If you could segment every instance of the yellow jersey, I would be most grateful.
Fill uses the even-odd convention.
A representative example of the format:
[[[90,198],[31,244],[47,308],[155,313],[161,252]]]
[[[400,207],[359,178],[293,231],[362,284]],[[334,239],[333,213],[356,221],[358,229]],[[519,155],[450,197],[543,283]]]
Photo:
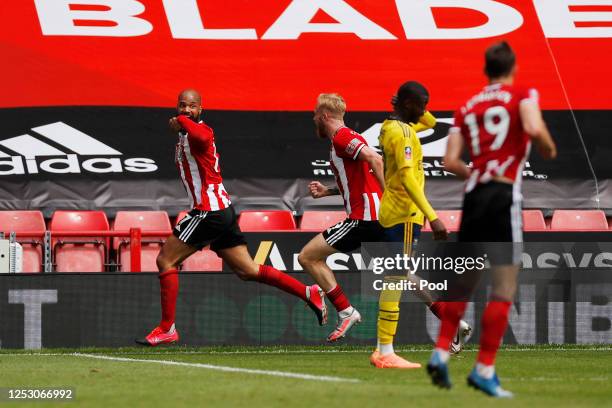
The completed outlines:
[[[379,213],[379,221],[382,226],[387,228],[401,223],[410,222],[423,225],[424,221],[424,215],[407,193],[401,181],[400,170],[407,167],[414,177],[423,195],[424,193],[425,178],[423,167],[423,156],[421,144],[414,127],[418,127],[421,131],[431,127],[430,123],[435,124],[435,119],[428,111],[417,125],[405,123],[399,120],[385,120],[380,131],[379,144],[383,154],[384,164],[385,190],[381,201]]]

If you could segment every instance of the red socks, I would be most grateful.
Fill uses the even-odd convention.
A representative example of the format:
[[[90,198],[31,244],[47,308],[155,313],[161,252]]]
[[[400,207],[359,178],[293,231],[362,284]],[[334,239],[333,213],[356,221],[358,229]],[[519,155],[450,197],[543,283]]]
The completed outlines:
[[[327,293],[327,297],[332,303],[338,312],[346,309],[351,306],[349,301],[342,289],[338,284],[332,290]]]
[[[440,320],[442,320],[443,316],[444,304],[445,303],[437,301],[439,302],[433,302],[429,307],[430,311]]]
[[[174,323],[175,319],[176,302],[179,288],[178,271],[176,268],[171,268],[159,274],[161,300],[162,316],[161,321],[159,326],[164,332],[168,332]]]
[[[289,275],[278,270],[270,266],[264,265],[259,265],[259,273],[256,279],[259,282],[276,287],[288,293],[298,297],[307,302],[308,300],[306,296],[306,286],[302,283]]]
[[[435,347],[445,350],[448,350],[458,328],[460,320],[464,313],[468,302],[444,302],[444,312],[442,316],[442,322],[438,339]]]
[[[477,361],[482,364],[487,365],[493,365],[495,360],[496,354],[508,324],[508,318],[511,302],[503,301],[489,301],[485,309],[481,322],[480,350]]]

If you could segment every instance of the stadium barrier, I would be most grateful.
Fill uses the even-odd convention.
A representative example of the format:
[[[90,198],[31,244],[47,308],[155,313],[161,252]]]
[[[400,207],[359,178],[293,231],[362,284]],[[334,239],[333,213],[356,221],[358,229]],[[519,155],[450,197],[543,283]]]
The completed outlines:
[[[155,273],[124,273],[72,274],[57,273],[30,275],[13,274],[0,276],[0,348],[105,347],[133,346],[135,337],[141,337],[158,324],[160,316],[158,277]],[[334,312],[330,313],[330,324],[319,327],[315,317],[303,302],[274,288],[254,282],[243,282],[229,273],[206,274],[181,273],[176,325],[181,337],[180,344],[193,345],[267,345],[279,344],[308,345],[322,344],[335,323]],[[592,302],[548,301],[535,298],[531,285],[521,285],[510,315],[509,330],[503,341],[508,344],[612,343],[612,297],[600,285],[589,288]],[[351,301],[361,311],[364,321],[349,332],[346,344],[375,344],[378,297],[362,295],[360,274],[339,270],[337,277]],[[438,327],[438,320],[420,303],[402,303],[396,344],[431,344]],[[484,305],[481,299],[469,305],[465,319],[471,323],[479,321]],[[301,281],[311,281],[304,273],[295,273]],[[475,324],[476,337],[479,329]]]

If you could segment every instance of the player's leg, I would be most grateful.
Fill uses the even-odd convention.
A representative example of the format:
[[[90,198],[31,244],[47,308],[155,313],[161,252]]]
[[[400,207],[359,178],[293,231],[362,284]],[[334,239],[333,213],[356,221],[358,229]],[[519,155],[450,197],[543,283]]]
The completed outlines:
[[[328,292],[338,285],[333,273],[326,263],[326,258],[330,255],[338,251],[328,244],[322,234],[318,234],[303,247],[298,256],[298,261],[302,267],[314,280],[322,289]]]
[[[399,319],[399,306],[402,294],[402,290],[395,290],[383,289],[379,297],[379,307],[377,325],[377,348],[370,357],[370,363],[379,368],[421,368],[420,364],[410,362],[395,354],[393,344]],[[386,229],[387,241],[392,242],[402,242],[403,246],[403,252],[409,256],[412,254],[413,245],[415,244],[414,233],[417,232],[417,237],[420,230],[418,225],[416,229],[414,223],[403,223]],[[406,280],[406,276],[390,276],[383,279],[387,282]]]
[[[476,365],[468,377],[468,384],[474,388],[494,397],[505,398],[513,397],[512,393],[501,388],[495,369],[495,358],[508,324],[509,312],[516,289],[516,282],[519,271],[518,265],[493,266],[493,290],[484,311],[481,321],[480,347]]]
[[[469,273],[465,273],[453,283],[454,287],[448,288],[453,291],[453,295],[447,292],[446,302],[444,302],[440,328],[434,350],[427,366],[427,371],[432,380],[433,384],[443,388],[448,388],[452,386],[448,370],[448,364],[450,357],[449,348],[456,334],[467,305],[466,301],[480,278],[480,274],[473,271]],[[483,228],[488,228],[488,225],[481,225],[482,214],[477,212],[485,203],[478,190],[465,194],[460,230],[458,238],[460,242],[472,243],[480,241]]]
[[[315,313],[320,324],[325,320],[327,313],[322,291],[317,285],[307,286],[293,277],[270,266],[257,264],[250,255],[244,242],[244,239],[238,228],[231,233],[225,235],[212,243],[211,247],[236,274],[241,280],[252,280],[279,288],[283,291],[304,300]]]
[[[463,345],[469,338],[472,332],[472,328],[465,320],[460,320],[458,328],[449,347],[450,354],[458,354],[463,349]],[[441,301],[434,301],[430,292],[426,289],[417,289],[412,291],[428,308],[432,314],[441,320],[444,310],[445,302]],[[415,254],[420,236],[421,225],[414,225],[413,230],[412,245],[408,246],[407,242],[404,243],[404,253]],[[407,279],[415,284],[415,288],[420,288],[420,284],[421,278],[415,274],[408,274]],[[390,239],[394,239],[392,230],[391,232]]]
[[[494,265],[491,269],[493,289],[481,320],[481,326],[480,347],[476,365],[468,377],[468,384],[473,387],[491,396],[507,398],[512,397],[512,393],[501,388],[495,369],[495,363],[496,355],[507,327],[509,313],[516,291],[519,268],[518,264]]]
[[[477,389],[491,396],[509,398],[513,394],[501,388],[496,374],[494,365],[497,352],[507,327],[509,311],[516,291],[517,280],[522,249],[522,220],[520,208],[520,196],[515,198],[513,185],[502,183],[489,183],[488,190],[493,199],[487,208],[488,216],[492,224],[490,230],[500,241],[504,242],[503,247],[499,247],[500,244],[495,244],[488,250],[491,269],[493,289],[486,306],[481,321],[480,348],[476,365],[468,378],[468,384]]]
[[[160,324],[161,328],[166,331],[170,330],[171,326],[174,325],[176,301],[178,294],[179,286],[178,269],[183,261],[197,251],[196,248],[181,241],[172,234],[164,244],[156,260],[159,272],[159,276],[161,293],[162,317]]]
[[[183,261],[199,249],[178,238],[182,232],[188,232],[187,228],[190,224],[192,228],[200,222],[201,216],[202,212],[192,210],[189,216],[184,218],[175,229],[172,235],[167,239],[159,253],[156,261],[159,272],[160,292],[160,298],[162,314],[160,323],[153,331],[143,339],[137,339],[136,342],[141,345],[154,346],[161,344],[166,344],[178,341],[179,337],[175,327],[175,321],[176,305],[179,289],[179,285],[178,268]],[[183,239],[187,240],[194,237],[183,233]]]
[[[516,291],[516,283],[519,270],[518,265],[506,265],[493,268],[493,290],[483,314],[481,322],[481,327],[480,348],[477,360],[479,365],[487,367],[493,367],[497,351],[507,327],[509,311]]]
[[[338,317],[336,328],[328,337],[328,341],[336,341],[344,337],[350,328],[355,324],[361,321],[361,315],[350,303],[342,288],[337,282],[331,269],[327,266],[326,259],[329,255],[338,252],[348,252],[358,248],[361,244],[359,236],[370,229],[371,225],[360,221],[347,219],[337,224],[315,237],[303,248],[298,257],[299,263],[313,278],[325,292],[328,298],[336,309]]]

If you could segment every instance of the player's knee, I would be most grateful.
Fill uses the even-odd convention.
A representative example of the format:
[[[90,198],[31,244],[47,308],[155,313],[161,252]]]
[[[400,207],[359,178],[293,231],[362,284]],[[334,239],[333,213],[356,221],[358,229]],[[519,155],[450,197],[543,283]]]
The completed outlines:
[[[301,251],[298,256],[298,263],[304,268],[308,262],[308,257],[305,255],[304,251]]]
[[[254,268],[238,268],[234,269],[235,274],[242,280],[245,281],[255,280],[257,278],[258,272],[259,271],[252,269]]]
[[[245,281],[250,280],[249,277],[248,273],[241,269],[235,269],[234,271],[237,277],[242,280]]]
[[[302,268],[306,268],[311,265],[312,265],[318,261],[317,259],[312,256],[308,253],[302,250],[299,254],[298,257],[298,261]]]
[[[169,269],[176,267],[175,263],[170,259],[166,256],[160,253],[157,257],[156,259],[156,263],[159,271],[162,272]]]

